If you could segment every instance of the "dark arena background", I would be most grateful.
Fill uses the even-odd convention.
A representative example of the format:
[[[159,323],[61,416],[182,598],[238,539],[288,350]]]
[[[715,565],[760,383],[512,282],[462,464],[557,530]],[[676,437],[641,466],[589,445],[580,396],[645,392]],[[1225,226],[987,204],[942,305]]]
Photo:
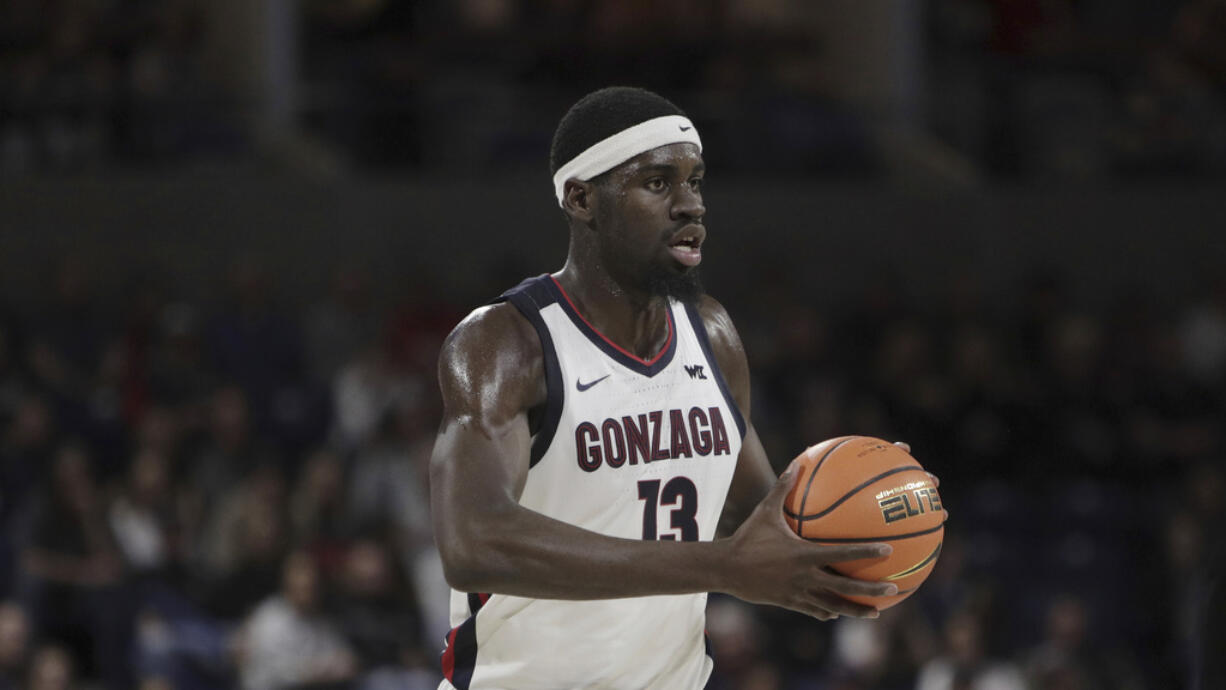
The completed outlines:
[[[708,621],[717,690],[1223,689],[1223,528],[1226,496],[1226,2],[1204,0],[0,0],[0,689],[436,688],[448,597],[430,532],[425,466],[440,413],[434,366],[442,338],[466,312],[522,279],[560,267],[567,237],[547,173],[547,147],[558,118],[578,96],[609,83],[648,86],[682,105],[702,132],[708,166],[705,284],[737,320],[754,371],[754,421],[779,469],[811,442],[852,433],[908,441],[940,485],[951,515],[940,563],[921,591],[877,620],[825,623],[712,595]]]

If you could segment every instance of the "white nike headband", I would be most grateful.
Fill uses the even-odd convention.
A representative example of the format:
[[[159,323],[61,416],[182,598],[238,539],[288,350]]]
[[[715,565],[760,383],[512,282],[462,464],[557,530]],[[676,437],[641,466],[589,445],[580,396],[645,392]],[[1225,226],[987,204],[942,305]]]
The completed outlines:
[[[616,167],[633,157],[657,147],[675,143],[693,143],[702,151],[702,143],[696,130],[689,118],[679,115],[669,115],[650,119],[621,131],[591,146],[558,169],[553,178],[558,205],[563,204],[565,183],[569,179],[586,181]]]

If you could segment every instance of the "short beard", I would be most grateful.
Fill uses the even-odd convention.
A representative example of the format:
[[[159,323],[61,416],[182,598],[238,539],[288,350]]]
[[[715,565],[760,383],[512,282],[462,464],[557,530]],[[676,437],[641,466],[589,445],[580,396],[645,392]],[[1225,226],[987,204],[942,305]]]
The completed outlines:
[[[646,277],[646,287],[649,295],[653,297],[663,297],[676,300],[684,304],[696,305],[704,293],[698,269],[694,268],[681,273],[665,268],[649,271]]]

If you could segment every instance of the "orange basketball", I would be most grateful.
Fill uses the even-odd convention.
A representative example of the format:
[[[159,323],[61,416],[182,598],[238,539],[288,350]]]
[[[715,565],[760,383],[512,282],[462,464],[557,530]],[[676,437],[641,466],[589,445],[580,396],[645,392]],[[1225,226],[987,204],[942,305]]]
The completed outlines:
[[[877,438],[858,436],[832,438],[807,449],[798,459],[797,475],[783,507],[788,524],[802,537],[816,543],[832,545],[881,542],[891,544],[894,552],[888,557],[850,561],[831,565],[838,572],[858,579],[894,582],[899,590],[897,595],[880,597],[848,596],[851,600],[884,610],[910,596],[931,573],[942,547],[944,514],[941,499],[931,477],[912,456],[900,447]]]

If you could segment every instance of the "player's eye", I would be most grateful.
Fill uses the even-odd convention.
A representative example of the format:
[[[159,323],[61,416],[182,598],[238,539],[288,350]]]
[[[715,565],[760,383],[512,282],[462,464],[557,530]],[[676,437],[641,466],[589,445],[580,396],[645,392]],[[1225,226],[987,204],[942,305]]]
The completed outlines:
[[[690,179],[689,183],[692,189],[696,192],[701,192],[703,188],[704,179],[699,177],[695,177]]]
[[[649,191],[658,192],[662,191],[668,186],[662,177],[654,177],[647,180],[645,184],[646,187]]]

